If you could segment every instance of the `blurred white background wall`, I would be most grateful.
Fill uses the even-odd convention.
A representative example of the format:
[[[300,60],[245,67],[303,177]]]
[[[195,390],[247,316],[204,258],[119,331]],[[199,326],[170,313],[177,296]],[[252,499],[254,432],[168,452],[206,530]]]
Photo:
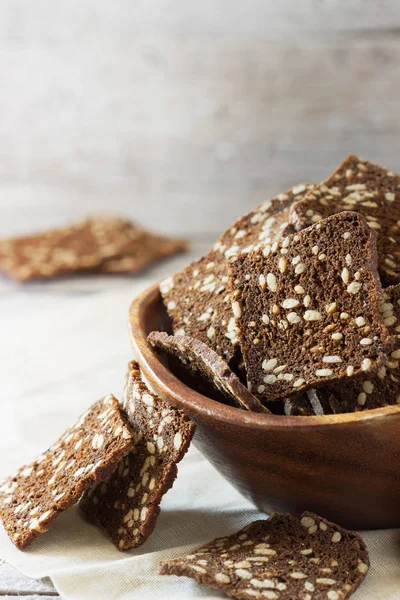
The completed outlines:
[[[400,171],[400,3],[396,0],[201,0],[0,0],[0,234],[24,231],[94,211],[118,211],[164,232],[213,237],[245,209],[301,180],[321,181],[348,152],[356,152]]]

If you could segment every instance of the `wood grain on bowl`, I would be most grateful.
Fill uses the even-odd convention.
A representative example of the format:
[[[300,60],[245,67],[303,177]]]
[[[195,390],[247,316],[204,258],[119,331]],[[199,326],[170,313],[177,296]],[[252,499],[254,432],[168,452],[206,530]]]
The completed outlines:
[[[134,352],[147,379],[157,393],[174,405],[184,410],[197,424],[195,444],[224,477],[259,508],[267,513],[274,511],[300,513],[305,510],[311,510],[346,527],[357,529],[374,529],[400,526],[400,406],[390,406],[368,411],[337,415],[293,417],[252,413],[221,404],[187,387],[172,374],[147,342],[147,335],[154,330],[170,331],[170,323],[160,297],[158,286],[154,285],[134,300],[130,310],[130,333]]]

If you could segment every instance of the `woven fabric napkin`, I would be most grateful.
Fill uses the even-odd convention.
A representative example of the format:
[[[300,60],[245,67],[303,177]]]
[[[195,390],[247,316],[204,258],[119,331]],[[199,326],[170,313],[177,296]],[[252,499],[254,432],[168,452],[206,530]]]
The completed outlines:
[[[120,395],[126,364],[131,357],[126,328],[126,319],[129,302],[138,289],[127,285],[122,289],[83,297],[77,295],[66,298],[63,294],[49,296],[43,293],[13,294],[0,297],[0,326],[3,342],[0,348],[2,379],[0,434],[0,477],[6,476],[47,447],[93,401],[109,392]],[[32,577],[50,576],[64,600],[149,600],[160,599],[189,600],[197,598],[217,599],[223,597],[221,593],[199,587],[191,579],[159,576],[157,566],[160,560],[179,555],[218,536],[231,534],[253,520],[264,517],[220,476],[193,446],[180,466],[178,478],[173,488],[164,498],[160,517],[154,534],[142,548],[122,554],[94,527],[84,522],[75,507],[63,514],[48,533],[44,535],[25,553],[16,550],[1,527],[0,532],[0,557]],[[354,599],[400,600],[400,531],[378,531],[362,534],[370,551],[372,569]],[[142,280],[139,285],[143,287],[149,282]]]

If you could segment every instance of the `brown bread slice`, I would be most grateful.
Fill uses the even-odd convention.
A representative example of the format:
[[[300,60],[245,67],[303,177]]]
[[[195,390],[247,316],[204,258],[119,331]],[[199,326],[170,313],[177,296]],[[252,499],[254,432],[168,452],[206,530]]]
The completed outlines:
[[[106,479],[116,468],[121,458],[127,454],[133,446],[133,439],[131,431],[116,399],[110,395],[96,403],[77,420],[75,424],[62,435],[56,443],[34,461],[20,468],[14,476],[5,480],[0,489],[0,514],[4,527],[13,543],[22,550],[28,547],[41,533],[45,533],[60,513],[79,501],[83,492],[99,481]]]
[[[307,512],[298,517],[287,514],[274,514],[267,520],[256,521],[229,537],[219,538],[183,557],[160,563],[160,574],[192,577],[199,584],[222,590],[227,596],[240,600],[344,600],[350,597],[363,580],[369,568],[369,557],[364,542],[357,533],[346,530],[312,513]]]
[[[263,402],[291,396],[303,390],[345,380],[363,373],[377,371],[394,345],[380,313],[381,288],[376,268],[376,253],[375,234],[368,226],[365,218],[356,213],[342,212],[279,242],[275,252],[258,251],[233,258],[230,265],[234,311],[251,391]],[[367,329],[358,327],[355,319],[364,318]]]
[[[107,482],[98,485],[85,494],[80,503],[81,510],[89,521],[102,527],[119,550],[126,550],[137,547],[144,543],[154,529],[160,509],[160,503],[164,494],[171,488],[177,475],[177,463],[182,459],[188,448],[194,433],[194,425],[182,411],[176,409],[151,392],[142,381],[138,364],[133,361],[129,366],[124,393],[124,407],[128,414],[135,441],[135,446],[131,453],[121,461],[118,468]]]
[[[229,363],[234,357],[238,342],[231,305],[230,293],[228,287],[228,278],[227,259],[242,251],[257,247],[271,246],[288,224],[288,208],[295,201],[301,199],[311,186],[310,184],[299,184],[287,192],[265,202],[235,222],[219,239],[205,256],[192,263],[182,271],[161,282],[160,289],[163,299],[173,323],[173,332],[178,335],[186,335],[198,339],[208,345],[225,359]]]
[[[373,373],[349,380],[318,390],[318,396],[322,402],[328,402],[334,413],[342,413],[367,410],[400,403],[400,369],[399,365],[400,353],[400,284],[385,289],[381,306],[381,310],[384,321],[394,339],[394,347],[385,363],[378,369],[377,373]],[[361,330],[365,327],[364,322],[360,318],[357,323]]]
[[[107,273],[135,273],[143,269],[153,263],[178,253],[187,251],[189,246],[187,242],[183,240],[170,238],[156,234],[143,230],[142,235],[131,242],[121,255],[116,257],[107,259],[101,263],[97,270],[98,272]]]
[[[26,281],[38,278],[50,278],[65,274],[96,269],[104,260],[118,256],[130,245],[140,239],[142,235],[142,229],[126,220],[112,217],[91,217],[70,226],[58,229],[50,230],[34,235],[12,238],[0,241],[0,271],[19,281]]]
[[[328,179],[308,192],[305,198],[292,207],[291,219],[298,231],[330,215],[346,210],[358,212],[365,216],[369,225],[378,235],[378,265],[382,281],[387,284],[400,282],[400,176],[379,166],[353,155],[349,155],[344,161]]]
[[[165,353],[170,360],[188,375],[187,382],[193,388],[201,391],[206,395],[229,405],[257,412],[269,412],[254,395],[250,393],[219,355],[200,341],[186,336],[170,336],[163,332],[153,332],[148,336],[148,340],[152,346]]]

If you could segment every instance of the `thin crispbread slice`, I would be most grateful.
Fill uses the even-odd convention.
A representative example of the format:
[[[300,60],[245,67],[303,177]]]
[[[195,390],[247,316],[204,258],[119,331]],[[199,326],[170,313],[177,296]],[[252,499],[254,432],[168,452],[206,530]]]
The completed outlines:
[[[46,532],[60,513],[76,503],[84,492],[94,484],[105,479],[114,471],[122,457],[129,453],[133,445],[133,436],[117,400],[110,395],[92,405],[90,409],[79,418],[74,425],[63,434],[56,443],[34,461],[20,468],[14,476],[5,480],[0,488],[0,514],[4,527],[13,543],[21,550],[25,549],[42,533]]]
[[[369,568],[369,557],[364,542],[358,534],[344,529],[312,513],[306,512],[299,517],[286,514],[274,514],[267,520],[255,521],[229,537],[219,538],[183,557],[160,563],[160,574],[191,577],[200,584],[222,590],[227,596],[240,600],[344,600],[350,597],[363,580]]]
[[[294,202],[304,197],[304,195],[312,186],[308,184],[299,184],[287,192],[265,202],[235,222],[219,239],[205,256],[192,263],[182,271],[161,282],[160,289],[163,299],[173,323],[173,332],[178,335],[186,335],[198,339],[211,347],[229,363],[234,358],[238,342],[231,305],[231,299],[228,287],[228,278],[227,259],[235,254],[258,247],[272,246],[285,227],[290,227],[288,223],[288,208]]]
[[[394,345],[380,313],[381,288],[376,268],[376,253],[375,234],[368,226],[365,218],[356,213],[343,212],[279,242],[275,252],[269,252],[267,256],[261,251],[239,256],[230,263],[230,279],[234,301],[233,305],[250,389],[263,403],[294,395],[300,391],[344,380],[363,373],[377,371]],[[360,317],[364,318],[367,329],[357,327],[357,321]]]
[[[329,402],[330,407],[334,413],[342,413],[367,410],[400,403],[400,368],[399,364],[400,354],[400,284],[385,289],[381,306],[381,310],[384,321],[394,339],[394,347],[386,362],[378,369],[377,373],[373,373],[345,381],[340,384],[328,386],[320,390],[318,395],[321,401]],[[367,325],[361,316],[355,322],[362,332]]]
[[[165,353],[169,359],[178,364],[188,377],[188,383],[193,387],[201,390],[204,394],[229,405],[256,412],[269,412],[254,395],[250,393],[219,355],[200,341],[186,336],[170,336],[164,332],[153,332],[148,336],[148,340],[152,346]]]
[[[170,238],[144,231],[142,235],[131,242],[121,255],[113,258],[106,259],[96,270],[103,273],[135,273],[156,262],[178,253],[187,251],[189,246],[187,241],[179,239]]]
[[[188,448],[194,432],[194,425],[183,412],[173,407],[150,391],[141,379],[140,369],[137,363],[133,362],[129,364],[124,397],[124,407],[128,414],[135,441],[135,446],[132,452],[121,461],[118,468],[107,482],[100,484],[85,494],[80,503],[80,508],[87,519],[103,528],[118,549],[125,550],[137,547],[144,543],[154,529],[160,509],[159,505],[163,496],[172,486],[177,474],[177,463],[182,459]]]
[[[38,278],[50,278],[74,272],[94,270],[106,260],[120,255],[134,243],[141,239],[143,232],[141,228],[126,220],[113,217],[99,217],[89,218],[67,227],[55,230],[50,230],[34,235],[12,238],[0,241],[0,271],[19,281],[27,281]]]
[[[304,199],[292,206],[291,219],[298,231],[330,215],[346,210],[354,211],[363,214],[366,218],[370,227],[375,230],[378,235],[377,245],[378,251],[378,266],[382,280],[387,285],[400,282],[400,176],[379,166],[353,155],[349,155],[344,161],[328,179],[308,192]]]
[[[285,399],[284,404],[284,411],[286,416],[320,416],[332,413],[332,409],[328,400],[318,394],[318,390],[310,389],[295,396]]]

